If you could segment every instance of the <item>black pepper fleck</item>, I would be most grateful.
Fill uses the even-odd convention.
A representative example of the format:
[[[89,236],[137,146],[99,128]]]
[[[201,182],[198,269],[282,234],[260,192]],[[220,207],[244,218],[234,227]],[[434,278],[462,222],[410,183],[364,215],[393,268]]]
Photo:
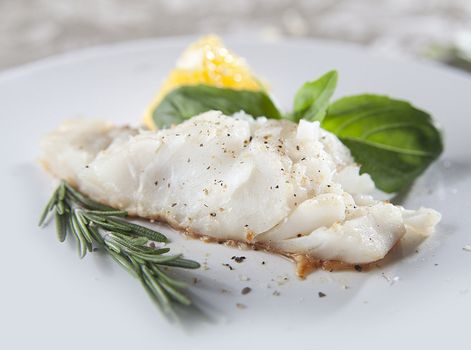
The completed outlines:
[[[319,292],[318,294],[319,298],[327,297],[326,296],[326,294],[322,292]]]
[[[355,266],[354,264],[354,268],[357,272],[361,272],[362,270],[362,266],[357,264]]]
[[[246,258],[245,256],[239,256],[241,257],[235,256],[234,255],[231,259],[238,263],[242,263]]]
[[[222,265],[229,268],[229,270],[234,270],[234,269],[230,264],[224,263]]]
[[[253,290],[249,287],[245,287],[241,290],[241,294],[244,295],[245,295],[251,292]]]

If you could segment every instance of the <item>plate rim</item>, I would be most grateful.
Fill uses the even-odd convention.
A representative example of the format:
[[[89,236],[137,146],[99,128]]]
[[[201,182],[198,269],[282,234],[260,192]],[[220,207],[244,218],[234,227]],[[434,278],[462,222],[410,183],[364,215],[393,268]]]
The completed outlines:
[[[90,59],[134,51],[147,50],[153,46],[157,47],[163,45],[178,46],[188,44],[198,38],[209,34],[197,34],[193,35],[181,35],[120,41],[119,42],[99,44],[50,55],[28,62],[0,70],[0,83],[51,68],[55,66],[71,64]],[[446,65],[440,62],[412,56],[400,56],[388,57],[366,46],[351,42],[319,38],[292,38],[288,37],[272,40],[259,37],[251,38],[246,35],[228,35],[220,34],[219,37],[230,46],[247,44],[278,45],[313,45],[326,46],[337,49],[350,50],[379,60],[387,64],[399,65],[404,64],[434,70],[443,74],[448,74],[455,78],[464,80],[471,84],[471,75],[460,69]]]

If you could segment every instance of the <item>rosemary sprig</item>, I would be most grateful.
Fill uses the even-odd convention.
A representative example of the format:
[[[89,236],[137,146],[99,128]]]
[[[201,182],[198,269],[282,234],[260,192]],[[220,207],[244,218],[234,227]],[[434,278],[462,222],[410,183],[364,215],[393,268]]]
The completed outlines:
[[[167,275],[164,270],[169,266],[190,269],[195,269],[200,267],[199,263],[185,259],[180,255],[168,255],[169,248],[155,248],[155,242],[163,243],[167,242],[167,237],[158,232],[122,219],[128,216],[126,211],[119,210],[97,203],[76,190],[65,181],[61,181],[46,206],[40,218],[39,225],[43,226],[49,216],[53,216],[55,221],[58,240],[62,243],[70,233],[76,238],[80,258],[82,258],[96,246],[102,247],[117,262],[137,278],[151,297],[167,315],[173,315],[172,305],[176,303],[188,306],[192,302],[181,290],[187,288],[186,284]]]

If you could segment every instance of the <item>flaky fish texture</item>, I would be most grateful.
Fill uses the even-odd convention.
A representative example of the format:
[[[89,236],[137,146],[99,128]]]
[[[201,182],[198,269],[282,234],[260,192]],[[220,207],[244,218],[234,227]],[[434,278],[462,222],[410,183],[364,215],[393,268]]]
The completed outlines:
[[[440,214],[431,209],[407,210],[383,201],[375,200],[370,194],[375,188],[369,174],[361,174],[347,148],[332,134],[320,128],[319,123],[302,121],[298,124],[281,120],[254,119],[242,113],[230,117],[211,110],[172,128],[153,132],[115,126],[101,121],[79,120],[65,122],[41,141],[41,160],[45,167],[57,177],[68,181],[94,200],[128,211],[131,215],[164,221],[179,229],[219,240],[233,240],[262,246],[269,250],[284,254],[301,254],[313,259],[341,261],[350,264],[366,264],[382,259],[407,231],[429,236],[440,219]]]

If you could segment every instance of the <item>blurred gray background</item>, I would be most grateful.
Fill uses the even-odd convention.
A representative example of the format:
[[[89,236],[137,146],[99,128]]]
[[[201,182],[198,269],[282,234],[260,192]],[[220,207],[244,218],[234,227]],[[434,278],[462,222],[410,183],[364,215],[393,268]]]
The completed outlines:
[[[271,40],[276,40],[285,37],[308,37],[332,39],[357,43],[365,46],[381,54],[389,56],[409,56],[433,59],[471,71],[471,0],[257,0],[75,0],[0,0],[0,70],[51,55],[90,46],[136,39],[212,32],[222,34],[259,36]]]

